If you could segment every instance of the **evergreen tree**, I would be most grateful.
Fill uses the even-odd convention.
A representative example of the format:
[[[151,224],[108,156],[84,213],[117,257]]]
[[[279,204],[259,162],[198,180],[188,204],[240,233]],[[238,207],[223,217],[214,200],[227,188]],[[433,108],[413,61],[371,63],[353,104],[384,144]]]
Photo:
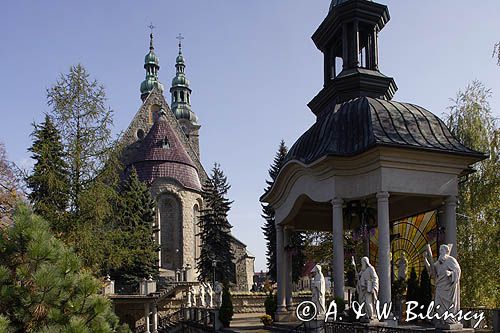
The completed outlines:
[[[53,108],[49,113],[55,125],[61,132],[65,155],[65,159],[69,167],[70,189],[70,207],[72,212],[79,212],[79,197],[100,170],[107,160],[111,137],[112,111],[107,107],[104,87],[94,80],[92,81],[86,69],[79,64],[70,68],[69,73],[60,76],[55,85],[47,90],[48,105]]]
[[[478,151],[489,153],[489,158],[473,165],[475,172],[460,181],[457,211],[457,240],[458,258],[462,269],[461,282],[461,301],[464,306],[480,306],[499,307],[500,291],[498,287],[498,272],[491,267],[497,267],[500,260],[500,201],[500,128],[497,121],[492,113],[489,101],[492,93],[480,81],[474,81],[463,91],[459,91],[447,117],[447,124],[453,134],[463,143],[467,146]]]
[[[44,122],[39,125],[34,125],[34,130],[32,134],[34,141],[32,145],[28,150],[32,153],[32,159],[36,160],[32,173],[27,179],[27,184],[31,191],[28,196],[33,206],[34,212],[52,223],[51,228],[57,232],[64,230],[64,223],[66,220],[66,210],[68,207],[68,199],[69,183],[67,165],[64,159],[64,153],[60,135],[53,123],[50,117],[46,114]]]
[[[419,301],[419,287],[418,278],[414,267],[412,267],[409,278],[407,282],[406,302],[413,301]]]
[[[200,229],[201,248],[199,260],[197,266],[200,281],[212,281],[214,269],[212,265],[214,260],[216,261],[216,280],[223,282],[225,286],[230,282],[235,282],[235,270],[233,262],[234,256],[231,249],[231,245],[233,241],[230,231],[232,227],[228,221],[227,216],[229,210],[232,203],[228,200],[226,196],[230,186],[219,165],[216,162],[209,177],[203,186],[202,196],[205,204],[205,208],[201,210],[198,225]]]
[[[0,314],[1,312],[0,325],[8,332],[124,332],[129,330],[119,326],[118,319],[112,311],[110,302],[106,297],[99,295],[101,283],[86,272],[82,272],[78,257],[59,240],[55,239],[50,232],[48,223],[41,218],[31,213],[26,206],[20,205],[14,215],[14,224],[0,235]]]
[[[420,280],[419,290],[418,294],[419,296],[419,300],[418,300],[420,305],[424,305],[426,309],[432,300],[432,290],[430,277],[427,271],[427,269],[423,269],[421,273]],[[425,310],[421,309],[421,313],[425,313],[426,310]]]
[[[221,306],[219,312],[219,318],[221,322],[224,327],[229,327],[234,313],[230,290],[227,283],[225,283],[223,289],[222,299]]]
[[[11,162],[7,158],[6,150],[4,144],[0,141],[0,227],[11,224],[12,220],[12,213],[15,207],[16,203],[21,197],[19,186],[19,180],[16,176]]]
[[[262,216],[265,220],[264,226],[262,228],[264,236],[266,240],[267,252],[266,250],[268,273],[271,280],[276,281],[276,237],[275,214],[273,209],[268,204],[262,204]],[[305,238],[303,233],[296,232],[292,232],[289,245],[293,255],[292,266],[292,278],[294,282],[298,281],[302,272],[303,267],[305,263]],[[266,193],[272,187],[284,163],[288,150],[283,139],[281,141],[279,147],[273,162],[268,172],[271,179],[266,181]]]
[[[118,248],[124,250],[124,257],[126,258],[120,267],[116,269],[111,268],[112,276],[118,284],[122,283],[127,284],[136,284],[144,278],[150,275],[154,277],[158,276],[158,247],[155,243],[154,236],[154,219],[155,203],[151,196],[150,192],[146,185],[139,180],[136,170],[133,168],[122,186],[120,193],[120,200],[118,205],[117,228],[122,231],[115,240],[118,244]]]

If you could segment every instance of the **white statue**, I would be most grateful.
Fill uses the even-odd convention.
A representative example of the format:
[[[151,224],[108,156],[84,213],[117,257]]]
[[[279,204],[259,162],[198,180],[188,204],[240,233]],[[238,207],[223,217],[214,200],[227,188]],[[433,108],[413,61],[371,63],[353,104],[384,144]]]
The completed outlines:
[[[460,310],[460,287],[459,282],[461,274],[461,269],[456,259],[450,255],[452,244],[446,245],[442,244],[439,249],[439,258],[435,263],[433,260],[430,245],[427,245],[427,250],[424,256],[424,263],[429,272],[430,276],[435,279],[435,292],[434,307],[436,312],[441,316],[447,311],[454,314]],[[438,327],[457,329],[464,327],[454,318],[449,317],[445,320],[441,319],[436,323]]]
[[[188,288],[187,295],[187,307],[191,307],[194,305],[196,305],[195,290],[193,286],[192,285]]]
[[[206,283],[205,284],[205,303],[206,307],[211,308],[213,307],[213,293],[212,288],[209,282],[208,282]]]
[[[201,283],[200,284],[198,290],[198,306],[203,308],[206,307],[205,298],[205,287],[203,282]]]
[[[398,263],[398,279],[406,280],[407,268],[407,264],[408,262],[406,258],[404,253],[402,253]]]
[[[326,293],[325,279],[322,273],[320,265],[315,265],[311,272],[312,277],[311,286],[312,298],[312,302],[316,305],[317,313],[317,318],[322,319],[326,312],[325,305],[325,291]]]
[[[353,256],[352,263],[355,269],[357,278],[357,283],[358,301],[361,305],[363,303],[366,305],[364,307],[366,315],[365,320],[371,321],[376,319],[376,315],[375,311],[376,307],[376,303],[378,299],[379,279],[374,267],[370,263],[368,257],[363,257],[361,260],[361,271],[358,273],[356,269],[356,265]]]
[[[218,281],[217,282],[216,280],[214,288],[215,296],[214,304],[215,302],[215,307],[220,308],[220,307],[222,303],[223,285]]]

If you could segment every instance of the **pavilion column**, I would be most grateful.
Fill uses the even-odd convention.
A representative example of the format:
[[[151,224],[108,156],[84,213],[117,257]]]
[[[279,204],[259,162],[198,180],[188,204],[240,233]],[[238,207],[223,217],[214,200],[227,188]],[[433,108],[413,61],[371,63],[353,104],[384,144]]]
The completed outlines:
[[[153,306],[152,317],[152,319],[153,333],[158,333],[158,317],[157,306],[155,303]]]
[[[332,211],[333,219],[332,223],[333,243],[333,274],[334,292],[334,296],[344,299],[344,243],[343,220],[343,214],[342,210],[343,206],[343,200],[340,198],[334,198],[332,201]]]
[[[382,304],[391,302],[391,278],[390,274],[391,270],[390,257],[390,235],[389,212],[389,192],[378,192],[376,196],[377,198],[378,233],[378,265],[379,287],[379,299]]]
[[[292,265],[292,255],[289,251],[285,251],[285,258],[287,267],[286,274],[286,310],[292,310],[293,306],[292,293],[293,289],[292,282],[293,284]],[[291,240],[292,230],[288,228],[284,228],[284,243],[287,248],[290,248],[291,244]]]
[[[145,333],[151,333],[150,330],[150,305],[149,303],[145,303],[145,310],[144,314],[145,320]]]
[[[457,235],[456,212],[457,200],[456,196],[448,196],[446,199],[444,209],[444,213],[445,239],[445,244],[453,244],[451,252],[451,255],[456,258],[457,256]]]
[[[286,312],[286,262],[284,252],[284,231],[282,225],[276,224],[276,260],[277,294],[277,312]]]

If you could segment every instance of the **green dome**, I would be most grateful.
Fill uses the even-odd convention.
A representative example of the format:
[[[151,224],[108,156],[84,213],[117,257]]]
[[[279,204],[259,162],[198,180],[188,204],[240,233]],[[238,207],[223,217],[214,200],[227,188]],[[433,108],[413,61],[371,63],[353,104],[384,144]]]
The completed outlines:
[[[172,86],[176,86],[180,85],[185,86],[189,86],[189,81],[184,74],[182,74],[178,73],[172,80]]]
[[[145,66],[148,65],[155,65],[159,67],[159,59],[157,55],[155,54],[153,50],[149,50],[151,51],[145,56],[145,61],[144,59]]]
[[[177,56],[176,61],[176,63],[179,64],[184,64],[185,62],[183,55],[181,53]]]
[[[154,78],[152,77],[148,77],[141,83],[140,90],[141,94],[143,94],[150,93],[156,86],[162,93],[164,90],[164,88],[162,84]]]
[[[192,125],[197,125],[198,123],[198,118],[193,111],[189,110],[191,109],[184,108],[180,106],[176,108],[175,107],[174,111],[176,118],[180,120],[180,119],[184,119],[190,121]]]

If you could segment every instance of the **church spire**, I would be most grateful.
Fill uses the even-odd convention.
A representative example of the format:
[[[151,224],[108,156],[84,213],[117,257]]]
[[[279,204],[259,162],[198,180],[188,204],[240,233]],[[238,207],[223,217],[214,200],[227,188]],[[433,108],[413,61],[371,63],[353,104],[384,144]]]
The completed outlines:
[[[154,51],[153,38],[153,34],[151,31],[150,36],[150,42],[149,53],[145,55],[144,67],[146,71],[146,75],[145,80],[141,83],[140,90],[141,94],[141,98],[144,102],[145,99],[151,92],[155,87],[159,89],[161,93],[164,90],[163,85],[159,82],[158,78],[159,64],[159,59]],[[151,30],[154,28],[151,24],[150,26]]]
[[[172,81],[172,85],[170,89],[171,95],[171,107],[172,111],[179,122],[184,132],[189,139],[194,150],[199,158],[199,132],[200,126],[198,122],[198,118],[191,108],[191,90],[189,86],[189,81],[185,74],[185,60],[182,51],[182,41],[184,38],[180,33],[177,38],[178,40],[178,53],[175,64],[176,74]]]
[[[172,110],[179,121],[188,123],[192,126],[198,126],[198,118],[191,109],[191,90],[189,87],[189,81],[185,74],[185,60],[182,51],[182,41],[184,38],[180,33],[177,39],[179,40],[178,45],[179,49],[175,64],[176,74],[172,81],[172,85],[170,89],[171,95],[171,102]]]

